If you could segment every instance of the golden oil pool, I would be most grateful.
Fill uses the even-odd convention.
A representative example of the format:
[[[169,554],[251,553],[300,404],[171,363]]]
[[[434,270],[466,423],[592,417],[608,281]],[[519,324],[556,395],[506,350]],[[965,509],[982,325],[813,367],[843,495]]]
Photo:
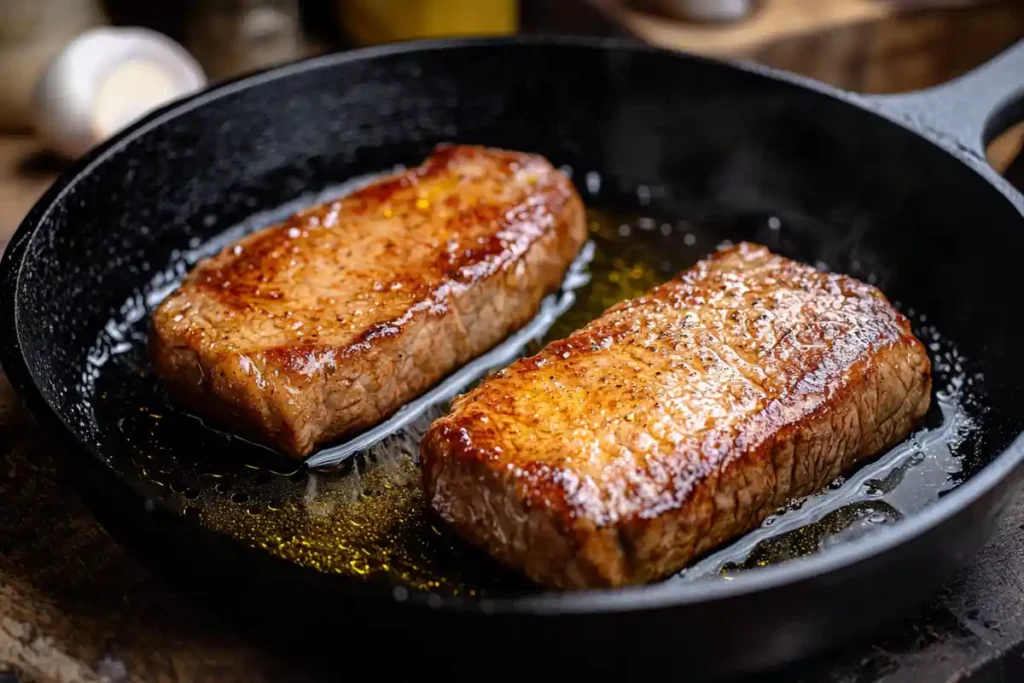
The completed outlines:
[[[204,245],[194,245],[111,323],[97,341],[81,388],[100,425],[117,425],[102,437],[110,446],[111,464],[123,477],[143,483],[157,500],[198,523],[297,564],[356,580],[385,578],[399,585],[446,594],[491,595],[535,590],[456,537],[432,514],[422,492],[416,458],[419,440],[428,425],[446,409],[446,400],[428,407],[411,422],[327,472],[310,472],[256,445],[211,428],[171,405],[149,368],[145,353],[147,314],[195,260],[242,233],[281,217],[279,213],[260,216]],[[980,466],[972,437],[980,404],[973,395],[969,361],[958,355],[954,343],[909,310],[917,333],[931,349],[937,395],[925,426],[904,444],[819,494],[795,502],[768,518],[758,530],[704,558],[671,580],[706,580],[816,552],[896,522],[932,502]],[[784,252],[785,222],[777,217],[704,213],[701,220],[657,213],[642,202],[624,209],[592,208],[588,214],[592,254],[584,278],[574,283],[573,302],[540,337],[527,343],[520,353],[529,353],[585,324],[616,302],[640,294],[675,275],[729,239],[752,239]],[[802,260],[824,267],[809,252]]]

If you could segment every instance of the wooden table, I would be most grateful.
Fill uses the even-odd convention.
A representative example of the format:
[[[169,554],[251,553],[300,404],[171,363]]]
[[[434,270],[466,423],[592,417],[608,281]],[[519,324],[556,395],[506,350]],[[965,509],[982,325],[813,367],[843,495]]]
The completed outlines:
[[[0,683],[11,681],[230,681],[297,680],[297,661],[257,650],[201,606],[186,601],[143,568],[99,526],[54,465],[55,442],[39,428],[19,404],[0,371]],[[1005,680],[1024,680],[1024,672],[1010,673],[1024,658],[1024,494],[1014,504],[987,548],[914,618],[892,627],[878,638],[778,675],[784,681],[942,681],[965,680],[969,675],[1006,674]],[[59,163],[40,152],[31,137],[0,137],[0,249],[24,214],[61,168]],[[1005,168],[1019,149],[1019,139],[1009,138],[998,153],[997,166]]]
[[[0,250],[4,246],[27,211],[51,183],[63,165],[52,157],[42,152],[34,139],[29,135],[16,136],[15,135],[0,136]]]

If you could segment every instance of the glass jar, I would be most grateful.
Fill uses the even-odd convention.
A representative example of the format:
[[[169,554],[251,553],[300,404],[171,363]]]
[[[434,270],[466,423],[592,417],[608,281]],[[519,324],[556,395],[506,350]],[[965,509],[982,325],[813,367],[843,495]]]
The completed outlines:
[[[192,0],[186,35],[187,47],[200,63],[211,80],[218,80],[265,68],[301,57],[304,49],[298,0]]]
[[[364,45],[420,38],[478,35],[501,35],[515,32],[518,27],[518,0],[337,0],[338,15],[342,30],[357,44]]]

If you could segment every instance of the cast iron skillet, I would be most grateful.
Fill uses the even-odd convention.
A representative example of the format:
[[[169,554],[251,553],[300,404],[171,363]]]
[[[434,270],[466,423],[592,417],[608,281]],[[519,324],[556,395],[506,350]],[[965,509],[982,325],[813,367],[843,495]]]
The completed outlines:
[[[964,78],[931,91],[895,97],[862,97],[769,69],[711,61],[625,42],[587,39],[505,38],[417,42],[350,52],[299,62],[215,88],[153,114],[81,160],[35,206],[10,243],[0,267],[3,368],[31,408],[72,443],[67,465],[102,521],[152,566],[276,642],[304,646],[309,658],[348,676],[360,662],[383,674],[408,661],[419,670],[511,671],[598,670],[607,674],[671,668],[678,676],[718,676],[763,670],[846,640],[907,609],[931,593],[985,540],[1021,474],[1024,374],[1015,314],[1024,241],[1024,201],[984,161],[983,144],[1019,116],[1024,106],[1024,43]],[[569,594],[517,593],[482,599],[331,576],[275,558],[187,519],[170,480],[157,483],[122,465],[127,447],[116,435],[138,407],[116,392],[134,383],[126,373],[101,395],[82,395],[94,368],[89,352],[109,319],[143,315],[148,304],[136,294],[186,251],[250,215],[359,175],[417,162],[439,141],[478,143],[539,152],[571,168],[589,200],[706,223],[715,238],[766,240],[765,217],[784,227],[771,246],[789,255],[870,279],[957,345],[981,407],[961,474],[939,499],[897,523],[835,547],[725,580],[675,581],[626,590]],[[168,437],[145,444],[147,452],[189,448]],[[188,456],[199,462],[223,455],[197,441]],[[660,247],[668,254],[685,243],[670,238]],[[374,655],[384,639],[397,657]]]

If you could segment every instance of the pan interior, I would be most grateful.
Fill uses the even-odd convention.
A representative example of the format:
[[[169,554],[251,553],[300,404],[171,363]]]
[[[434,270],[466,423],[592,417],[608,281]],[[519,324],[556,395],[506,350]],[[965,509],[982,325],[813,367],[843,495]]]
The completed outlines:
[[[660,52],[565,45],[507,44],[384,55],[372,61],[326,61],[224,92],[138,135],[67,186],[30,242],[18,285],[18,332],[27,362],[45,400],[103,464],[156,504],[299,564],[360,581],[384,581],[445,594],[506,595],[535,590],[453,536],[425,509],[414,461],[418,436],[445,405],[436,405],[417,420],[328,473],[310,473],[174,409],[149,371],[144,353],[147,314],[194,260],[240,233],[266,224],[323,194],[344,193],[346,180],[420,161],[438,141],[479,143],[538,152],[571,171],[590,208],[592,252],[587,283],[568,282],[576,302],[525,350],[564,335],[615,302],[663,281],[726,241],[755,240],[787,256],[873,282],[904,310],[933,355],[936,394],[927,423],[909,441],[821,493],[778,512],[758,530],[669,580],[719,580],[734,572],[817,552],[885,527],[932,504],[984,466],[1019,433],[1022,366],[1013,346],[1014,255],[1024,244],[1020,213],[970,169],[914,135],[836,99],[750,73]]]
[[[491,596],[527,592],[531,587],[458,539],[431,511],[422,491],[417,463],[418,441],[432,420],[444,412],[448,401],[437,401],[411,422],[329,470],[311,471],[213,426],[173,405],[144,355],[148,314],[188,265],[238,234],[289,213],[290,207],[266,213],[187,253],[126,307],[127,316],[111,320],[93,348],[90,363],[95,370],[81,388],[113,446],[110,464],[124,476],[160,488],[161,498],[201,524],[298,564],[355,579],[385,580],[411,588],[446,594]],[[908,441],[819,494],[796,500],[767,519],[759,530],[709,556],[671,580],[730,576],[734,572],[816,552],[903,519],[949,491],[981,465],[976,439],[985,408],[973,388],[980,377],[954,343],[928,322],[927,313],[897,302],[913,320],[916,334],[929,345],[935,368],[936,399],[924,425]],[[515,351],[516,355],[537,351],[544,343],[567,335],[619,300],[641,294],[732,239],[752,239],[830,270],[775,216],[704,215],[681,218],[638,207],[589,209],[590,241],[556,299],[573,301],[549,326]],[[594,204],[600,202],[596,172],[583,182]],[[876,273],[858,273],[864,280],[878,280]]]

